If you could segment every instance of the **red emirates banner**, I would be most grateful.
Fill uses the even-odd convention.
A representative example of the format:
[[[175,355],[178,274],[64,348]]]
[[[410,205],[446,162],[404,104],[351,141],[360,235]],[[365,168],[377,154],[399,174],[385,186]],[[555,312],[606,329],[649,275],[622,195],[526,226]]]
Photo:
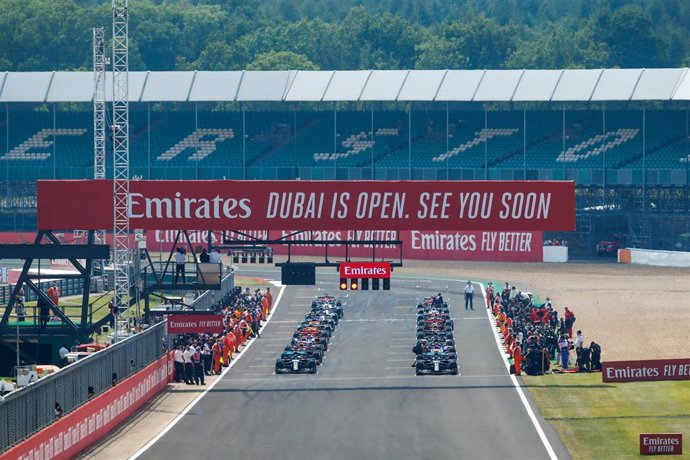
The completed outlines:
[[[341,278],[377,278],[382,279],[391,277],[391,269],[390,262],[341,262],[339,268]]]
[[[169,315],[167,318],[167,334],[209,333],[210,334],[224,332],[223,320],[223,316],[214,314],[200,314],[198,315]]]
[[[624,382],[647,381],[686,380],[690,380],[690,359],[670,359],[666,360],[615,361],[606,362],[602,362],[602,374],[603,382],[608,383]]]
[[[682,434],[678,433],[666,433],[664,434],[640,434],[639,437],[640,455],[682,455]]]
[[[290,228],[336,230],[430,230],[571,231],[575,229],[575,205],[574,182],[570,181],[131,181],[129,199],[130,228],[149,230],[208,230],[219,229],[280,230]],[[111,180],[85,180],[81,181],[38,181],[38,228],[46,230],[82,229],[91,230],[113,228],[113,188]]]

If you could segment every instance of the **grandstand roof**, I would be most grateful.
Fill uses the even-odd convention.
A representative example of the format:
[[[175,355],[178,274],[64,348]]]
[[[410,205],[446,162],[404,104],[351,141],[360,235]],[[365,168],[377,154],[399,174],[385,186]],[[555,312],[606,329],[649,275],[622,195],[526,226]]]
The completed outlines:
[[[350,71],[198,71],[130,72],[129,96],[131,102],[258,101],[463,101],[490,102],[494,101],[537,102],[562,101],[634,101],[690,100],[690,74],[687,67],[661,69],[574,69],[552,70],[376,70]],[[0,102],[87,102],[92,100],[92,72],[2,72],[0,76]],[[109,100],[112,92],[111,78],[106,74],[106,93]]]

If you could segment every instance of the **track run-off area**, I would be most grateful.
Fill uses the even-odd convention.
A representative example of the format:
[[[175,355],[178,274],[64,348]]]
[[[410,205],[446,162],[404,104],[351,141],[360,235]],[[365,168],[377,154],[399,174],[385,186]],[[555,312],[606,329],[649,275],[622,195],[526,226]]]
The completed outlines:
[[[252,344],[215,385],[167,430],[134,456],[144,459],[197,458],[310,459],[452,459],[523,458],[528,459],[569,458],[567,451],[550,425],[541,419],[528,394],[519,387],[521,380],[511,377],[497,345],[497,339],[480,290],[476,289],[473,310],[465,310],[463,295],[464,281],[460,279],[404,277],[396,274],[390,291],[337,291],[336,274],[318,273],[316,286],[287,286],[284,290],[261,337]],[[312,298],[327,292],[343,300],[345,314],[333,336],[323,362],[316,375],[274,375],[275,360],[289,342],[296,327],[309,310]],[[440,291],[449,305],[454,322],[460,376],[416,376],[413,368],[417,301]],[[242,270],[242,274],[279,278],[277,272]]]

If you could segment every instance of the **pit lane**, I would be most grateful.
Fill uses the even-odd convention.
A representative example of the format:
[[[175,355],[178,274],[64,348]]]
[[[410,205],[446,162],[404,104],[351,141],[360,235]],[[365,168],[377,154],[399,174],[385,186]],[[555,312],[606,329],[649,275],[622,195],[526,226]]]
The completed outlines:
[[[317,375],[273,375],[274,361],[290,339],[297,324],[308,310],[312,296],[328,292],[340,297],[342,293],[329,288],[337,285],[336,277],[320,273],[317,287],[288,287],[262,336],[207,395],[162,438],[142,454],[141,458],[355,459],[549,458],[546,450],[529,420],[499,353],[481,296],[475,294],[475,311],[465,311],[462,301],[463,282],[408,279],[396,276],[392,291],[350,292],[344,303],[345,317],[338,326]],[[455,324],[460,376],[415,376],[412,366],[417,300],[440,291],[449,303]],[[558,457],[567,458],[568,454],[551,428],[540,421]]]

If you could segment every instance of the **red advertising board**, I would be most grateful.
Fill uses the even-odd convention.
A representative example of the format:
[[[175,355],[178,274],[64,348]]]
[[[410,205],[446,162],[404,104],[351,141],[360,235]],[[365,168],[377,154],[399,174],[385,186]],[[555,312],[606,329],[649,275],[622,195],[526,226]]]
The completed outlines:
[[[603,382],[609,383],[624,382],[647,381],[686,380],[690,380],[690,359],[669,359],[666,360],[613,361],[602,362],[602,374]]]
[[[640,455],[657,455],[682,454],[682,434],[674,433],[668,434],[640,434],[639,439]]]
[[[223,322],[223,316],[215,314],[198,314],[194,315],[168,315],[166,325],[168,334],[206,333],[221,333],[224,331]]]
[[[339,268],[341,278],[375,278],[382,279],[391,277],[391,267],[389,262],[341,262]]]
[[[297,241],[302,238],[326,239],[338,241],[351,240],[393,240],[399,237],[403,243],[402,250],[406,260],[445,260],[511,262],[543,262],[542,232],[509,232],[505,231],[487,232],[420,231],[416,230],[396,232],[389,230],[316,230],[311,232],[289,236],[294,231],[251,231],[243,232],[255,238],[266,239],[277,239],[281,238]],[[157,230],[147,232],[147,246],[150,251],[170,251],[177,234],[176,230]],[[29,241],[35,237],[35,233],[19,233],[5,232],[0,234],[0,243],[19,243]],[[293,255],[314,256],[323,256],[323,247],[294,245],[291,250]],[[353,257],[372,258],[372,249],[370,245],[351,245],[347,256]],[[376,246],[376,256],[390,259],[400,258],[398,248],[393,246]],[[193,245],[206,246],[208,237],[208,231],[192,231],[188,234]],[[344,246],[329,246],[329,254],[335,257],[345,257]],[[274,255],[287,255],[287,248],[283,246],[273,246]],[[220,242],[220,233],[211,233],[214,244]],[[74,239],[72,232],[65,232],[65,239]]]
[[[165,387],[172,377],[173,367],[172,352],[162,357],[134,375],[73,411],[19,444],[0,454],[0,460],[73,459],[91,445],[112,432],[121,423]]]
[[[256,230],[308,229],[313,228],[363,230],[486,230],[514,231],[575,230],[574,181],[260,181],[132,181],[130,185],[130,227],[134,229],[155,230],[208,230],[228,228]],[[85,180],[81,181],[38,181],[38,228],[49,230],[81,229],[92,230],[112,227],[112,182],[104,180]]]

